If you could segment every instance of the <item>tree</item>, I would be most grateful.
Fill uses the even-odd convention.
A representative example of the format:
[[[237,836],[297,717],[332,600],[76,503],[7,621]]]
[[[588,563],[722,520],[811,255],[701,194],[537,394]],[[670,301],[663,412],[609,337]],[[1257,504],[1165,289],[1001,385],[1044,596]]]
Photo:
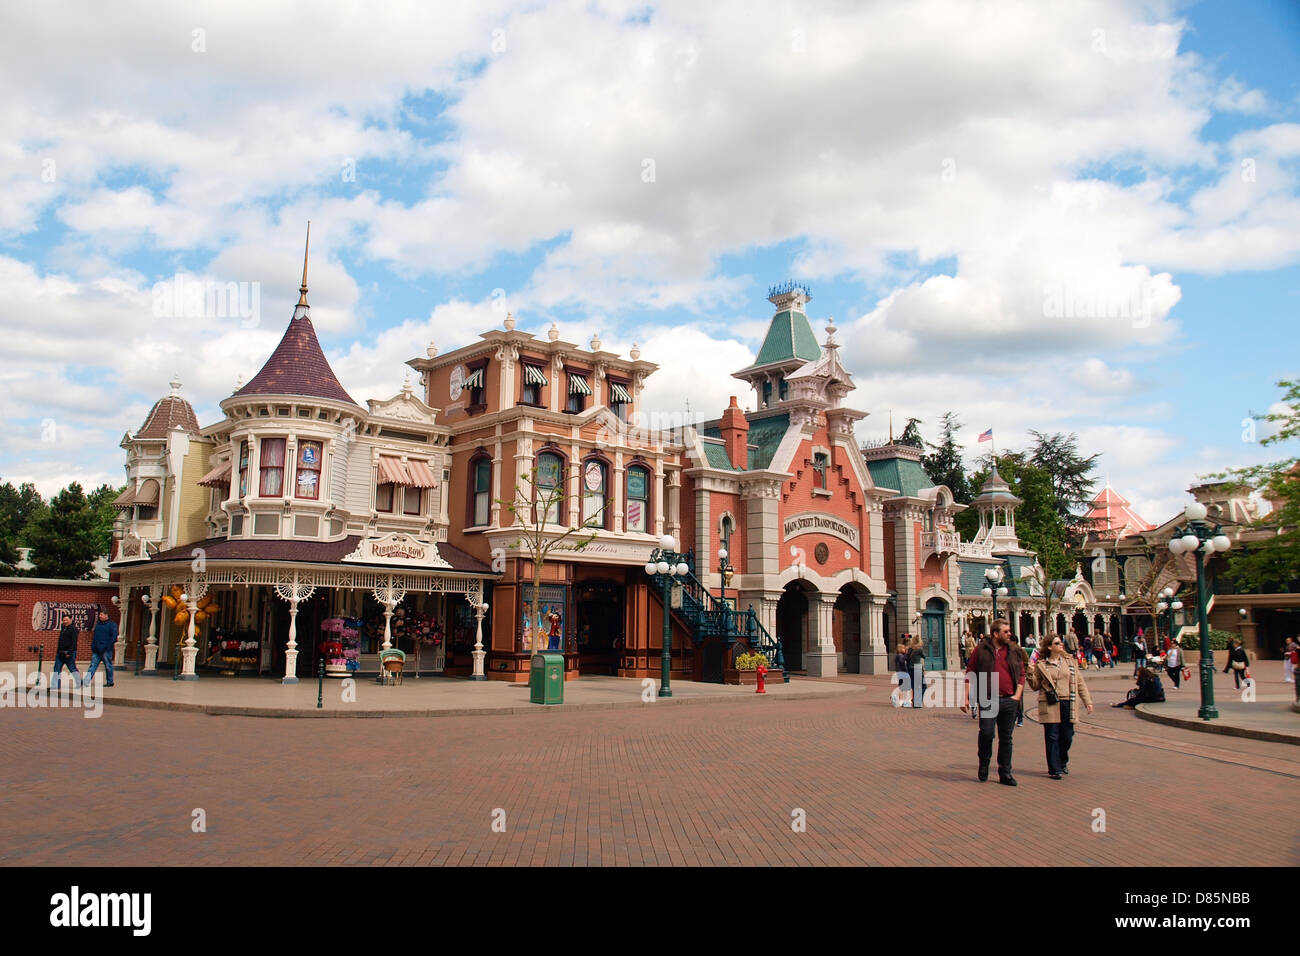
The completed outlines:
[[[900,437],[896,439],[896,444],[907,445],[918,449],[924,451],[926,443],[920,434],[918,426],[921,423],[919,419],[909,418],[907,423]]]
[[[1300,459],[1294,456],[1268,464],[1233,470],[1208,477],[1228,480],[1241,487],[1256,487],[1275,502],[1275,509],[1255,522],[1275,530],[1274,534],[1232,550],[1227,554],[1227,575],[1236,586],[1244,590],[1265,591],[1291,590],[1300,578]],[[1281,401],[1284,410],[1254,418],[1281,426],[1275,434],[1261,440],[1260,444],[1268,446],[1283,444],[1300,438],[1300,380],[1280,380],[1276,385],[1284,391]]]
[[[498,499],[498,503],[506,508],[514,518],[514,527],[520,530],[514,546],[527,552],[532,560],[532,591],[528,621],[531,640],[528,653],[535,654],[539,651],[540,625],[540,592],[543,568],[549,555],[555,552],[580,551],[593,541],[596,535],[585,530],[588,526],[567,528],[568,474],[561,468],[556,475],[548,475],[549,484],[539,482],[539,467],[533,466],[523,483],[516,483],[514,500]],[[602,519],[608,503],[607,497],[604,503],[592,517],[599,515]],[[554,511],[559,521],[548,522],[547,517]]]
[[[96,519],[79,483],[74,482],[53,497],[46,512],[35,519],[24,531],[25,542],[33,548],[30,558],[36,567],[36,574],[41,577],[79,579],[90,576],[94,559],[104,553],[98,548],[95,523]]]
[[[33,484],[29,482],[16,487],[10,482],[5,482],[0,488],[0,573],[16,575],[30,574],[17,568],[19,559],[18,547],[27,546],[26,531],[47,509],[46,503]]]
[[[123,489],[103,484],[87,495],[88,504],[95,516],[95,530],[97,555],[106,555],[111,551],[112,531],[120,512],[111,504]]]
[[[950,412],[943,414],[941,436],[938,444],[926,443],[932,452],[922,457],[922,464],[931,481],[938,485],[944,485],[952,492],[956,503],[969,504],[973,497],[961,456],[962,446],[957,444],[955,434],[963,427],[955,412]]]
[[[1100,455],[1082,456],[1077,450],[1077,435],[1058,433],[1050,435],[1031,430],[1036,443],[1028,455],[1030,461],[1047,472],[1050,476],[1055,498],[1055,507],[1070,534],[1072,542],[1076,543],[1088,529],[1088,519],[1080,511],[1085,510],[1091,502],[1095,480],[1090,476]]]

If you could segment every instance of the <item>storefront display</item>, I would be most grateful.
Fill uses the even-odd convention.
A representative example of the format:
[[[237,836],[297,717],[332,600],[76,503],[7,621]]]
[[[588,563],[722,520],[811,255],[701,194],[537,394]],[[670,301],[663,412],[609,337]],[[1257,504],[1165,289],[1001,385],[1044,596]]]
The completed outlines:
[[[256,632],[250,629],[235,631],[216,626],[212,631],[209,647],[209,663],[220,668],[225,675],[230,676],[242,673],[254,673],[258,671],[260,656],[260,644]]]
[[[325,659],[325,676],[336,678],[344,678],[356,673],[360,667],[362,621],[353,619],[337,618],[328,618],[322,622],[321,629],[326,636],[320,645],[318,651],[319,655]]]
[[[519,650],[522,654],[533,651],[533,634],[538,631],[537,649],[562,652],[566,650],[565,641],[566,632],[565,627],[566,591],[565,586],[542,586],[539,590],[537,620],[529,621],[532,610],[532,586],[526,586],[520,590],[522,605]],[[566,649],[576,651],[576,647]]]

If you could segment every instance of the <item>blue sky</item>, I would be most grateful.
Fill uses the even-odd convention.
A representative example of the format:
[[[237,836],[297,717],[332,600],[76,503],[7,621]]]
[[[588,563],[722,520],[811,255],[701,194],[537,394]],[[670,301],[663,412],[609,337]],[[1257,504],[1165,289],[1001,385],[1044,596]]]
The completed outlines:
[[[175,371],[204,425],[219,419],[218,401],[256,372],[282,331],[297,295],[305,220],[312,219],[312,316],[339,378],[357,399],[388,397],[402,385],[406,358],[467,343],[513,312],[521,327],[626,350],[635,342],[662,368],[649,380],[644,404],[660,413],[718,414],[730,395],[754,402],[730,373],[751,361],[770,315],[767,286],[792,277],[813,287],[810,315],[819,338],[833,314],[862,409],[861,440],[915,415],[928,436],[944,411],[958,411],[969,456],[979,432],[993,426],[1000,449],[1024,445],[1029,430],[1078,432],[1083,450],[1102,453],[1100,471],[1152,521],[1177,508],[1197,475],[1282,454],[1242,439],[1242,419],[1276,406],[1276,379],[1297,374],[1293,327],[1300,300],[1300,5],[1278,1],[1171,4],[1092,0],[1061,7],[946,3],[607,3],[392,5],[362,13],[345,4],[117,6],[110,21],[95,7],[10,4],[0,15],[0,71],[11,94],[0,113],[0,331],[13,350],[0,379],[0,480],[33,480],[47,494],[66,484],[122,481],[121,434],[138,426]],[[245,283],[259,292],[256,316],[159,314],[154,285],[182,280]]]

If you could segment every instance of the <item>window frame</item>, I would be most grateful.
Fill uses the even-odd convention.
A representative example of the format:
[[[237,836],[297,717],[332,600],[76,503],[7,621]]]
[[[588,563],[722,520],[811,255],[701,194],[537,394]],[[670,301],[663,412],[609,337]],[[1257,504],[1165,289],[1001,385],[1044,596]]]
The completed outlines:
[[[493,464],[492,459],[485,449],[479,449],[469,460],[469,466],[467,488],[468,497],[467,504],[467,527],[486,527],[490,525],[492,500],[491,491],[493,472]],[[477,489],[478,472],[482,465],[486,465],[487,475],[487,486],[482,492]],[[480,495],[484,496],[484,504],[485,516],[483,521],[479,523],[477,508]]]
[[[601,530],[609,530],[611,505],[610,482],[611,465],[609,461],[599,454],[591,454],[582,459],[579,479],[580,489],[580,498],[579,513],[580,527]],[[597,512],[598,521],[594,523],[589,522],[586,513],[588,499],[594,496],[595,492],[589,492],[587,486],[587,471],[592,464],[598,466],[601,474],[601,506]]]
[[[629,463],[624,473],[623,519],[625,532],[650,534],[653,526],[652,502],[653,494],[653,471],[647,462],[637,459]],[[628,517],[628,506],[633,501],[640,501],[643,505],[643,528],[639,532],[630,527]],[[633,470],[643,471],[646,475],[645,492],[644,498],[630,496],[630,479]]]
[[[260,439],[259,450],[259,488],[258,497],[265,498],[285,498],[284,475],[287,462],[287,437],[266,436]],[[266,465],[266,452],[268,443],[279,442],[281,464],[277,465]],[[268,474],[278,473],[279,479],[279,491],[274,493],[266,492]]]
[[[391,483],[382,483],[376,485],[375,511],[380,513],[391,514],[395,513],[396,497],[396,490],[398,486]],[[389,489],[388,496],[388,507],[383,507],[381,503],[381,495],[384,488]]]
[[[546,408],[544,390],[548,386],[539,384],[531,386],[527,381],[527,369],[531,367],[538,370],[549,381],[544,364],[531,360],[520,360],[520,380],[521,384],[519,404],[540,408]],[[530,400],[529,395],[530,388],[536,390],[536,398]]]
[[[558,463],[558,486],[563,489],[563,496],[553,504],[557,511],[557,520],[549,521],[549,514],[543,517],[542,523],[568,527],[567,511],[568,495],[564,484],[567,479],[567,458],[556,446],[548,445],[538,450],[534,459],[537,480],[534,484],[532,498],[533,516],[536,521],[536,509],[541,488],[541,459],[545,456],[554,457]]]
[[[244,498],[248,492],[248,472],[251,459],[251,442],[247,439],[242,439],[241,443],[238,473],[238,489],[240,498]]]
[[[423,515],[422,504],[423,506],[423,493],[424,489],[409,485],[407,486],[402,486],[402,498],[403,504],[401,514],[407,517],[419,517]],[[412,492],[414,492],[415,506],[415,510],[410,510],[409,502],[411,497]]]
[[[482,386],[470,388],[467,410],[467,414],[476,414],[487,410],[487,367],[490,359],[486,358],[465,362],[467,376],[481,369],[483,373],[483,382]]]
[[[619,421],[626,424],[628,420],[629,407],[632,401],[616,401],[613,394],[613,387],[616,383],[625,390],[629,396],[632,394],[630,382],[626,382],[621,380],[607,377],[606,381],[608,402],[607,406]]]
[[[813,481],[814,489],[824,491],[829,490],[828,481],[828,474],[830,466],[830,456],[824,452],[819,451],[813,453],[811,462],[813,473]]]
[[[294,498],[304,500],[320,500],[320,488],[323,470],[324,441],[317,439],[307,439],[299,442],[295,455],[295,473]],[[315,467],[302,465],[302,456],[306,446],[315,445],[317,449],[317,457]],[[305,473],[315,473],[316,479],[312,486],[314,493],[310,495],[301,493],[301,477]]]

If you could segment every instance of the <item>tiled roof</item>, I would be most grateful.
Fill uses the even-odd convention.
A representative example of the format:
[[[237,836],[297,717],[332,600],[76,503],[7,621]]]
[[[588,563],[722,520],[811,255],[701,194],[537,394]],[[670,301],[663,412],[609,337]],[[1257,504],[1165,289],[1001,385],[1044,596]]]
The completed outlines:
[[[154,556],[151,563],[163,561],[193,561],[194,549],[202,549],[206,561],[234,560],[257,561],[277,561],[301,563],[336,563],[356,549],[361,536],[351,535],[337,541],[259,540],[212,538],[162,552]],[[490,567],[467,553],[445,542],[438,542],[437,552],[456,571],[479,574],[492,574]],[[364,567],[382,566],[367,562]],[[409,569],[410,565],[392,565]]]
[[[796,358],[807,361],[818,359],[821,355],[821,351],[807,317],[802,311],[784,310],[773,316],[763,343],[753,366],[760,366]]]
[[[189,402],[179,396],[169,395],[157,401],[153,406],[141,428],[132,436],[137,439],[163,439],[177,426],[196,434],[201,430],[193,409]]]
[[[728,457],[726,445],[704,441],[701,442],[705,455],[706,462],[709,467],[732,471],[736,470]]]
[[[920,463],[909,459],[899,458],[885,458],[867,461],[866,463],[874,484],[881,488],[897,490],[902,496],[917,497],[922,489],[935,487]]]
[[[789,428],[789,413],[782,414],[750,421],[750,427],[747,438],[749,446],[747,465],[750,470],[768,468],[775,453]]]
[[[959,591],[960,595],[979,596],[985,584],[984,574],[990,565],[982,563],[965,562],[958,560],[959,574]]]
[[[235,394],[241,396],[268,394],[285,395],[297,395],[329,399],[357,405],[339,383],[323,353],[306,309],[300,306],[291,321],[281,341],[256,376]]]
[[[1091,523],[1091,533],[1104,536],[1149,531],[1155,527],[1133,512],[1128,501],[1107,485],[1093,500],[1087,518]]]

